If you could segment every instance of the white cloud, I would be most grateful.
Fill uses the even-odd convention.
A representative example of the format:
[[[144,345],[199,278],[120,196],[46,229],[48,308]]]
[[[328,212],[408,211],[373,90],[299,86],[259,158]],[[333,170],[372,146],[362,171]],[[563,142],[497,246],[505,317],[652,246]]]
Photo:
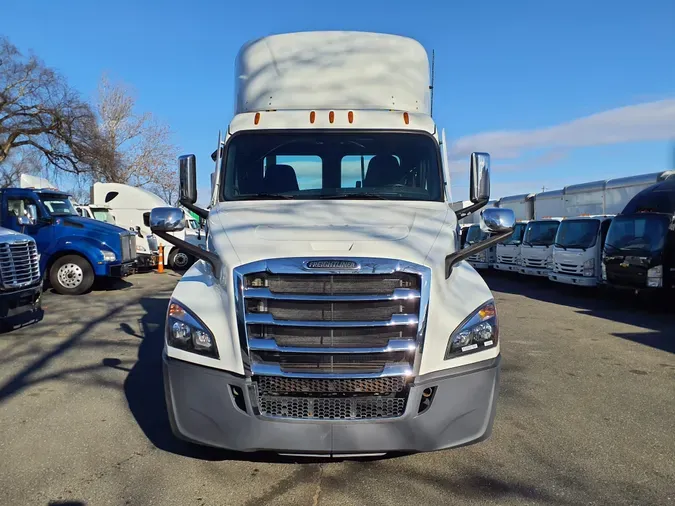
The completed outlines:
[[[616,108],[556,125],[539,129],[486,132],[459,138],[449,146],[449,156],[451,169],[459,168],[466,169],[470,153],[474,151],[488,151],[495,160],[504,159],[516,159],[534,150],[555,150],[559,153],[565,150],[579,147],[643,141],[666,140],[675,137],[675,99],[671,98]],[[528,166],[532,165],[533,161],[528,162]]]

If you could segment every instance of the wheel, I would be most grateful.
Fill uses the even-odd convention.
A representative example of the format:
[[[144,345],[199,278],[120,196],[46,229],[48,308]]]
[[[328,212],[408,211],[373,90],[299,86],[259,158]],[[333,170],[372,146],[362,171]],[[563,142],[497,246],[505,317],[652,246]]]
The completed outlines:
[[[56,260],[49,270],[49,279],[52,286],[56,292],[66,295],[79,295],[84,293],[92,287],[94,280],[94,273],[92,267],[86,259],[78,255],[66,255]]]
[[[170,267],[175,270],[183,270],[187,269],[190,264],[192,260],[192,256],[176,248],[173,248],[169,255],[168,262]]]

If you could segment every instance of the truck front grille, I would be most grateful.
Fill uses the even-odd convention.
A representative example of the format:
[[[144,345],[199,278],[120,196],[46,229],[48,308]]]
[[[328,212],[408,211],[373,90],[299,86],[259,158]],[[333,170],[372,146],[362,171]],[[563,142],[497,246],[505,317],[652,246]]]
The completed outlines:
[[[129,262],[135,260],[137,255],[136,248],[136,234],[126,234],[121,236],[121,240],[122,260],[123,263]]]
[[[571,264],[557,263],[557,261],[554,265],[554,271],[564,274],[577,275],[583,275],[583,266],[579,264]]]
[[[430,269],[421,266],[388,259],[348,259],[367,267],[356,273],[305,269],[304,259],[274,259],[235,268],[238,299],[237,308],[242,340],[242,350],[253,385],[259,414],[263,416],[296,418],[353,419],[395,417],[403,415],[408,394],[408,380],[412,377],[419,354],[429,289]]]
[[[22,241],[8,242],[0,244],[0,280],[4,289],[13,289],[28,286],[37,283],[40,279],[40,273],[38,255],[35,241]]]
[[[538,259],[524,258],[523,261],[525,266],[528,267],[537,268],[541,268],[545,267],[545,260],[543,259]]]
[[[511,256],[498,256],[498,263],[514,265],[515,263],[515,257]]]

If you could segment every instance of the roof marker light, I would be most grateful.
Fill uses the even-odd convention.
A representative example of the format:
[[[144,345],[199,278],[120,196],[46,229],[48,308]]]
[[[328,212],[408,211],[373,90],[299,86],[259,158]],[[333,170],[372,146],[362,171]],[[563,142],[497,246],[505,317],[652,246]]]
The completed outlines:
[[[409,123],[409,114],[406,112],[403,113],[403,118],[406,125],[410,124]]]
[[[310,122],[312,125],[315,121],[316,114],[315,111],[311,111],[309,117]]]
[[[350,124],[353,123],[354,118],[354,114],[353,111],[349,111],[348,114],[348,120]]]
[[[260,120],[260,114],[258,111],[255,115],[254,120],[254,124],[257,125],[259,124]]]
[[[334,121],[335,114],[334,111],[330,111],[329,114],[329,122],[332,124]]]

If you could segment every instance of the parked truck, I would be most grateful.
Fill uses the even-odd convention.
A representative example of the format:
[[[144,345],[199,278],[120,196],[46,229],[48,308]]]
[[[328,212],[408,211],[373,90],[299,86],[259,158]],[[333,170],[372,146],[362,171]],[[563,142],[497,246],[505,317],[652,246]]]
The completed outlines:
[[[107,183],[95,182],[91,188],[91,202],[97,205],[105,205],[109,207],[116,218],[118,224],[136,232],[138,237],[136,244],[139,265],[145,267],[157,265],[160,245],[164,246],[164,254],[163,263],[174,269],[186,269],[194,261],[195,257],[185,250],[180,248],[175,248],[173,244],[154,236],[149,227],[149,215],[152,208],[169,206],[162,198],[146,189],[118,183]],[[195,220],[188,217],[188,228],[176,234],[184,241],[197,246],[204,246],[205,239]]]
[[[399,36],[358,32],[308,32],[268,36],[245,45],[237,55],[235,114],[227,128],[222,151],[218,148],[209,211],[197,206],[196,156],[180,156],[180,202],[209,223],[205,250],[169,235],[185,228],[185,215],[180,208],[153,208],[150,218],[153,233],[200,258],[177,284],[169,301],[163,357],[165,396],[173,433],[189,441],[241,451],[270,450],[282,453],[309,455],[379,454],[394,451],[429,451],[479,442],[490,434],[498,392],[501,338],[494,299],[483,279],[464,259],[509,237],[514,220],[512,211],[494,208],[482,209],[482,227],[494,236],[462,250],[457,250],[457,220],[481,210],[489,201],[489,154],[473,153],[470,166],[470,205],[453,212],[446,189],[450,185],[444,137],[430,116],[429,65],[426,51],[417,41]]]
[[[675,288],[675,176],[667,177],[664,180],[652,185],[636,194],[613,220],[609,229],[603,252],[602,276],[608,285],[618,288],[627,288],[635,290],[658,290]]]
[[[80,216],[112,224],[116,224],[115,216],[109,206],[86,205],[74,204],[75,209]]]
[[[496,245],[473,254],[466,259],[475,269],[486,270],[490,268],[496,261]],[[468,229],[465,241],[463,247],[469,247],[475,244],[486,240],[490,238],[490,233],[482,228],[480,223],[471,225]],[[489,201],[485,207],[496,207],[497,201]]]
[[[46,188],[7,188],[0,190],[1,211],[0,223],[3,227],[27,234],[35,240],[40,260],[39,269],[58,293],[72,295],[79,295],[89,290],[93,284],[95,277],[122,277],[131,274],[135,259],[135,234],[111,224],[80,217],[75,210],[68,194],[50,186]],[[25,224],[17,220],[22,217],[29,219]]]
[[[524,230],[522,243],[520,247],[520,273],[528,275],[547,277],[553,267],[552,248],[560,221],[564,215],[563,190],[553,190],[539,193],[534,196],[534,219],[528,222]]]
[[[42,280],[39,264],[39,255],[35,241],[31,236],[0,226],[0,327],[4,330],[12,328],[17,322],[21,323],[25,316],[32,317],[41,308]],[[27,217],[19,216],[15,218],[17,227],[22,227],[30,223]]]
[[[493,267],[497,270],[515,272],[520,272],[521,254],[521,247],[524,234],[527,223],[534,218],[534,194],[521,194],[519,195],[509,196],[499,199],[498,204],[498,208],[511,209],[515,214],[516,222],[513,233],[510,238],[496,245],[495,260]]]

